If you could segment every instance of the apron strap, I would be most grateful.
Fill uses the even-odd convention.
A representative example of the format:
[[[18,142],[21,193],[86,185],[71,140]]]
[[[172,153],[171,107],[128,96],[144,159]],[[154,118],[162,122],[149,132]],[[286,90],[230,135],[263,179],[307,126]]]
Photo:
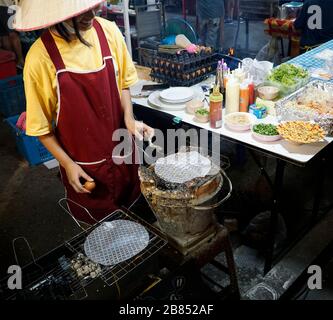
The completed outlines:
[[[101,48],[101,50],[103,58],[108,57],[112,57],[111,52],[106,36],[104,31],[102,27],[98,21],[96,20],[98,19],[94,19],[93,25],[96,30],[99,40]]]
[[[53,63],[57,71],[61,70],[66,69],[65,65],[62,58],[58,48],[53,37],[52,36],[50,31],[46,30],[41,37],[41,39]]]
[[[66,69],[65,65],[58,48],[53,37],[52,36],[50,31],[46,30],[43,34],[41,38],[48,53],[57,71],[61,70]],[[101,48],[102,56],[103,58],[112,56],[111,55],[111,51],[105,34],[99,22],[95,19],[93,23],[93,25],[96,30],[99,40]]]

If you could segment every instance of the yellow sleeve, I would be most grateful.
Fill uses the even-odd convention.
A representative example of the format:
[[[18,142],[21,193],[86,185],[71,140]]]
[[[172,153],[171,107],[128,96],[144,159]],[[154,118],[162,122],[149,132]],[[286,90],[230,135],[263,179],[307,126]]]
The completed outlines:
[[[118,67],[119,74],[120,90],[126,89],[134,85],[138,81],[138,77],[137,72],[132,59],[129,53],[123,36],[121,32],[114,22],[109,21],[98,17],[98,20],[101,24],[106,33],[111,50],[116,60]]]
[[[52,63],[40,39],[32,47],[27,56],[24,71],[24,82],[27,105],[26,134],[30,136],[41,136],[52,132],[52,122],[56,119],[57,97],[55,79],[55,71]]]
[[[132,59],[128,51],[126,43],[119,29],[117,28],[121,38],[120,37],[122,56],[122,64],[120,68],[121,72],[120,76],[121,78],[121,85],[122,89],[126,89],[132,86],[138,81],[138,77],[137,72]]]

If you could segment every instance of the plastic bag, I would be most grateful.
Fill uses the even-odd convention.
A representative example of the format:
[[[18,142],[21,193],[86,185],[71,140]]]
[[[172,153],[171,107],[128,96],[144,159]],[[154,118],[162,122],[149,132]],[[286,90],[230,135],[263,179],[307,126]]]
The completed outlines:
[[[264,249],[267,245],[267,241],[270,231],[270,221],[271,213],[268,211],[259,214],[252,219],[247,227],[243,232],[243,236],[246,240],[247,243],[258,248]],[[287,237],[287,228],[284,219],[281,214],[278,214],[277,228],[276,230],[274,248],[276,248],[283,244]]]
[[[265,81],[267,76],[273,68],[273,63],[272,63],[268,61],[262,61],[254,60],[250,58],[245,58],[242,62],[243,67],[245,71],[245,72],[249,73],[252,78],[253,76],[253,80],[255,84],[255,85],[259,85],[261,83]]]
[[[258,53],[256,57],[256,60],[261,61],[269,61],[273,63],[275,65],[279,65],[281,62],[281,58],[278,45],[278,39],[273,37]]]

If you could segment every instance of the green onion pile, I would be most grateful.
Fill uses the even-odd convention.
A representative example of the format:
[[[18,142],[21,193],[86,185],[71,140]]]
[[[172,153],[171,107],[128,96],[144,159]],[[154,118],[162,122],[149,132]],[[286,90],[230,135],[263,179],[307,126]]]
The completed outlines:
[[[201,108],[199,109],[195,112],[196,114],[204,116],[209,115],[209,111],[207,109]]]
[[[271,136],[279,135],[278,131],[276,126],[271,124],[258,124],[253,127],[253,131],[258,134],[262,135]]]

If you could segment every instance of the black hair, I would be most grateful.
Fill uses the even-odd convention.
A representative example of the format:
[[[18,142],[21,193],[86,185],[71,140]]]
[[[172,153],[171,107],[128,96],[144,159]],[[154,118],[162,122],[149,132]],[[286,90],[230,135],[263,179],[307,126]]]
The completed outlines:
[[[60,36],[64,38],[67,42],[71,42],[71,35],[67,29],[63,24],[64,23],[58,23],[55,27]],[[76,37],[80,40],[80,42],[89,47],[91,47],[91,44],[84,39],[80,33],[80,32],[76,18],[73,18],[72,21],[75,32]]]

